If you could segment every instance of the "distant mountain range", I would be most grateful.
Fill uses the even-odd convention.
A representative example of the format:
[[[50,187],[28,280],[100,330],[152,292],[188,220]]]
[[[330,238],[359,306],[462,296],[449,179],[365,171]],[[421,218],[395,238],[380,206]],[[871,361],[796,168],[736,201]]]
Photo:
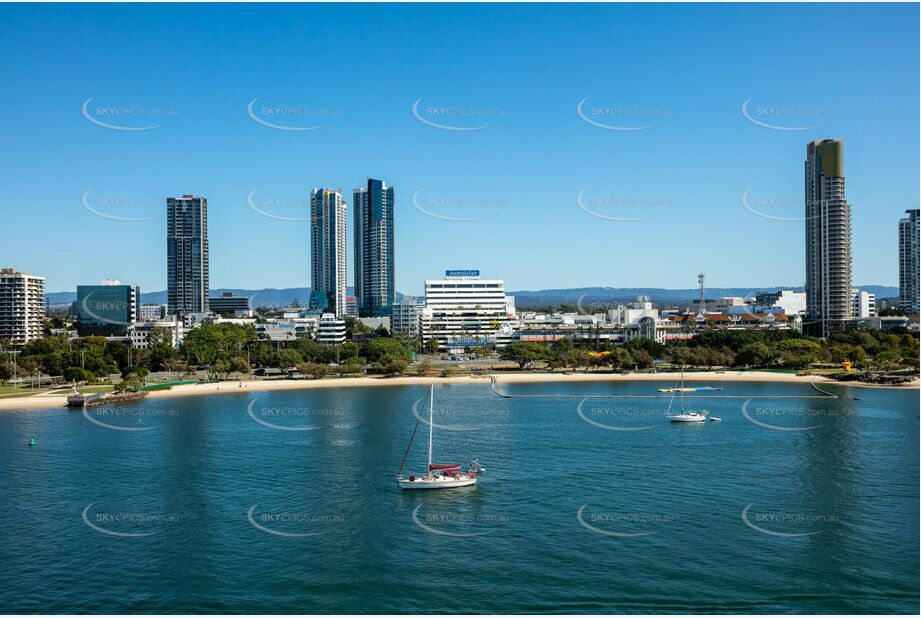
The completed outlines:
[[[589,287],[581,288],[509,291],[508,293],[516,298],[516,306],[523,309],[562,305],[575,305],[581,300],[583,305],[602,302],[634,301],[637,296],[647,296],[657,303],[681,303],[696,299],[699,293],[696,288],[681,289]],[[308,287],[277,289],[273,288],[259,289],[219,288],[211,291],[211,296],[219,296],[226,292],[251,298],[254,306],[288,306],[295,300],[303,306],[308,304],[311,291]],[[781,285],[744,288],[706,288],[707,299],[725,296],[748,296],[758,292],[765,292],[787,289],[802,291],[803,287]],[[76,292],[47,292],[46,297],[48,303],[53,306],[68,305],[76,299]],[[890,286],[867,285],[858,288],[873,293],[879,298],[898,297],[898,288]],[[146,292],[142,290],[141,303],[167,304],[167,291]],[[397,300],[401,299],[403,294],[396,292]],[[347,293],[352,294],[353,290],[349,288]]]

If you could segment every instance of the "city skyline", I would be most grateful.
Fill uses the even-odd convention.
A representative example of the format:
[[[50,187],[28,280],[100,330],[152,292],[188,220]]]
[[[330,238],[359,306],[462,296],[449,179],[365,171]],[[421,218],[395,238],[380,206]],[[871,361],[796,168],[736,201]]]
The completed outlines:
[[[448,268],[478,267],[501,276],[515,289],[598,286],[686,287],[702,269],[714,288],[764,282],[752,245],[768,248],[772,280],[785,285],[803,284],[802,147],[812,139],[841,138],[848,147],[848,200],[853,206],[853,284],[898,285],[898,247],[892,238],[893,222],[918,204],[917,92],[898,76],[917,70],[915,6],[898,6],[883,14],[859,5],[765,9],[676,7],[666,15],[645,7],[605,6],[566,16],[559,7],[528,13],[517,7],[414,7],[414,44],[406,48],[385,37],[406,15],[402,7],[343,8],[336,13],[339,27],[323,33],[301,26],[333,13],[329,7],[230,7],[222,18],[227,30],[211,42],[212,57],[174,37],[178,11],[187,11],[178,30],[195,29],[202,19],[194,10],[168,7],[155,13],[144,7],[109,9],[75,26],[81,8],[10,7],[0,48],[13,60],[9,95],[1,104],[17,154],[8,158],[6,223],[21,232],[5,239],[4,264],[47,276],[47,291],[72,290],[79,284],[110,276],[150,290],[165,289],[162,205],[168,195],[207,195],[211,208],[211,281],[215,288],[291,287],[309,283],[309,186],[357,187],[370,176],[397,187],[396,290],[419,294],[425,279]],[[823,27],[870,43],[859,50],[843,49],[827,67],[822,90],[808,89],[814,77],[800,58],[826,49],[809,33]],[[53,248],[71,242],[73,235],[106,237],[106,250],[61,259]],[[252,54],[225,61],[239,33],[254,32],[271,17],[275,38],[251,40]],[[354,98],[342,87],[356,71],[387,87],[371,102]],[[73,29],[57,37],[52,54],[39,61],[17,51],[45,40],[63,20]],[[337,36],[360,20],[373,49]],[[692,66],[685,74],[665,73],[665,65],[680,49]],[[630,30],[640,22],[661,35],[654,50]],[[306,71],[331,87],[305,94],[298,86]],[[470,26],[484,21],[509,30],[500,41]],[[94,57],[80,51],[80,39],[107,40]],[[552,92],[527,85],[548,73],[559,82]],[[767,36],[751,47],[746,33],[755,19]],[[150,52],[163,61],[149,73],[136,71]],[[197,98],[171,96],[192,84],[203,86]],[[307,67],[298,64],[304,47],[319,51]],[[281,54],[278,66],[255,65],[266,54]],[[176,149],[177,140],[189,136],[198,148]],[[788,53],[789,36],[804,45],[796,55]],[[538,43],[527,35],[535,27],[549,34]],[[488,61],[498,55],[513,58],[513,66]],[[237,70],[252,77],[235,81],[224,78]],[[714,50],[735,49],[732,63]],[[167,30],[176,46],[158,45]]]
[[[910,2],[508,2],[149,2],[6,3],[0,25],[3,206],[0,227],[0,524],[8,540],[0,574],[0,606],[12,615],[343,616],[685,616],[918,615],[921,362],[921,0]]]

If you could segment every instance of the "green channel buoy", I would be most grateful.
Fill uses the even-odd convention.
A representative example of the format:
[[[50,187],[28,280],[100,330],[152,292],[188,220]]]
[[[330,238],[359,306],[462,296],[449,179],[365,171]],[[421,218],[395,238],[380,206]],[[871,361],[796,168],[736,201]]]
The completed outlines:
[[[33,438],[31,438],[28,443],[29,447],[33,447],[37,445],[37,441]]]

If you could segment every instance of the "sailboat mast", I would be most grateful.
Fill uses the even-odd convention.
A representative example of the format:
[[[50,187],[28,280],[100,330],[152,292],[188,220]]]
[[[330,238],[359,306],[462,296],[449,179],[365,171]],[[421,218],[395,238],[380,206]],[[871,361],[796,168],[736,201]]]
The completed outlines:
[[[680,393],[681,395],[680,399],[681,411],[683,414],[684,410],[684,385],[685,387],[684,378],[684,369],[682,364],[681,371],[681,389]]]
[[[434,384],[432,384],[430,390],[430,401],[429,412],[430,412],[429,425],[428,458],[429,470],[433,462],[432,449],[433,451],[433,408],[434,388]]]

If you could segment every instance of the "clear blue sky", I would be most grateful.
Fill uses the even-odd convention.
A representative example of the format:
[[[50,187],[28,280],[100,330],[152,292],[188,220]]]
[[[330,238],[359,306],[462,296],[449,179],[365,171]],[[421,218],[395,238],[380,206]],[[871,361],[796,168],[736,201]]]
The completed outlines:
[[[819,136],[844,138],[848,196],[854,207],[854,284],[897,284],[896,223],[906,208],[918,208],[919,167],[918,5],[516,5],[3,6],[0,28],[2,226],[0,264],[47,276],[47,290],[60,291],[111,276],[153,291],[166,288],[164,199],[189,192],[209,198],[212,287],[289,287],[309,285],[308,222],[265,217],[248,205],[277,217],[302,218],[311,186],[341,187],[351,205],[351,191],[373,175],[397,187],[396,289],[412,294],[447,268],[478,268],[515,289],[591,286],[693,287],[701,269],[712,286],[800,285],[803,280],[803,223],[761,218],[743,207],[741,196],[748,189],[748,206],[775,217],[801,217],[804,145]],[[263,126],[247,114],[247,104],[255,98],[254,117],[285,126],[325,126],[312,131],[284,131]],[[89,98],[88,118],[121,127],[160,126],[143,131],[116,131],[91,122],[80,109]],[[422,119],[449,127],[486,127],[468,132],[434,128],[413,116],[412,105],[421,98],[416,110]],[[748,116],[767,125],[816,129],[782,132],[745,119],[740,106],[749,99]],[[650,129],[619,132],[592,125],[577,115],[578,103],[585,117],[601,124]],[[84,206],[110,216],[153,219],[127,222],[98,216]],[[296,114],[272,115],[268,107],[296,107]],[[106,107],[131,107],[133,114],[108,115]],[[638,221],[615,221],[605,217],[653,217]],[[437,107],[464,108],[439,115]]]

